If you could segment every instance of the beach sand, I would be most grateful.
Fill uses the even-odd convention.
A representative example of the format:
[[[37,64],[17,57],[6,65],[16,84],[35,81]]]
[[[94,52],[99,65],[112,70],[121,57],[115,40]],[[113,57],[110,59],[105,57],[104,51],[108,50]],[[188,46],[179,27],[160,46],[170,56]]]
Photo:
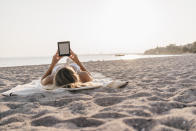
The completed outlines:
[[[90,62],[84,63],[84,64],[90,72],[99,72],[108,77],[114,79],[129,81],[129,83],[126,87],[117,89],[111,88],[101,88],[89,90],[75,91],[68,91],[57,94],[52,93],[36,94],[29,96],[16,96],[6,97],[0,95],[0,130],[26,130],[64,130],[101,131],[132,131],[136,130],[141,131],[174,131],[187,130],[196,131],[196,55],[187,55],[183,56],[177,56],[157,58],[152,58],[132,60],[104,61]],[[49,65],[41,65],[37,66],[4,67],[0,68],[0,93],[8,90],[20,84],[24,84],[40,78],[47,69]]]

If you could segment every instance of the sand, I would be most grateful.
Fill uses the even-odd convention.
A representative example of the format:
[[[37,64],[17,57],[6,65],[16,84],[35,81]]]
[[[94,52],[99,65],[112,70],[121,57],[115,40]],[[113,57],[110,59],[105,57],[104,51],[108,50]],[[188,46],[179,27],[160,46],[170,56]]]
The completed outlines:
[[[0,131],[9,130],[69,130],[73,131],[77,130],[88,131],[131,131],[135,130],[142,131],[174,131],[187,130],[196,131],[196,55],[186,55],[184,56],[179,56],[156,58],[152,58],[132,60],[104,61],[90,62],[84,63],[89,71],[94,72],[99,72],[108,77],[121,80],[129,81],[128,86],[119,89],[109,88],[101,88],[90,90],[64,92],[57,94],[52,93],[38,94],[24,97],[20,96],[12,96],[10,97],[0,96]],[[19,84],[25,84],[41,77],[48,67],[48,65],[41,65],[37,66],[5,67],[0,69],[0,93],[8,90]]]

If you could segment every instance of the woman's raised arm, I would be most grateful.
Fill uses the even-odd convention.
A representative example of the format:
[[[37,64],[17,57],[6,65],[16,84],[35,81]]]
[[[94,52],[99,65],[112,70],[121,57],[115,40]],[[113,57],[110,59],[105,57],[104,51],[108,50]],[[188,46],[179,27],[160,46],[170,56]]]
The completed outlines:
[[[44,85],[51,83],[52,77],[50,76],[54,67],[62,57],[58,55],[58,49],[57,51],[54,55],[52,59],[52,61],[48,69],[44,75],[43,75],[41,79],[41,83]]]
[[[93,80],[91,75],[83,65],[78,58],[78,56],[71,50],[70,49],[70,54],[69,58],[71,58],[79,67],[80,65],[80,69],[83,71],[79,73],[80,79],[84,82],[92,81]]]
[[[80,65],[81,70],[83,71],[87,71],[88,72],[84,66],[83,65],[78,58],[78,57],[70,48],[70,54],[69,58],[71,58],[79,67]]]

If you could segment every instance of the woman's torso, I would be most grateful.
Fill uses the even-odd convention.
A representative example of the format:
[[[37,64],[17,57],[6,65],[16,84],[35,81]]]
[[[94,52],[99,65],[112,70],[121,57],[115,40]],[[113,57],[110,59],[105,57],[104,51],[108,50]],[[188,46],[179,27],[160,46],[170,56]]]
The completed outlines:
[[[53,68],[52,73],[52,75],[55,75],[58,71],[66,66],[68,66],[72,67],[77,74],[79,74],[80,70],[81,71],[79,66],[77,64],[73,63],[72,64],[66,65],[57,65]]]

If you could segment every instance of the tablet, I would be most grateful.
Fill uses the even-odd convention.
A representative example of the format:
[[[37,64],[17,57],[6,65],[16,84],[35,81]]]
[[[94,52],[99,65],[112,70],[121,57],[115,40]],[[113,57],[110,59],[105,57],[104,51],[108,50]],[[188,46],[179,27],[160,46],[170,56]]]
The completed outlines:
[[[58,50],[59,56],[70,56],[70,41],[65,41],[61,42],[58,42]]]

